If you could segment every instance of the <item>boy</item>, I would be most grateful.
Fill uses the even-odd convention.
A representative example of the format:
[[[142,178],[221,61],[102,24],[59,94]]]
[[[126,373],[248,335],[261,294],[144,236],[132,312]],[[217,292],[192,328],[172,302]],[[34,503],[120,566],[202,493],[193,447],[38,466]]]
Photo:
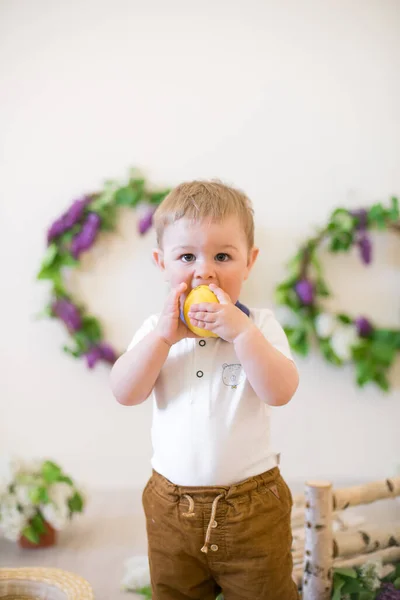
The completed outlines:
[[[194,181],[177,186],[163,201],[154,215],[158,246],[152,256],[172,289],[161,313],[147,319],[135,335],[127,351],[114,365],[111,377],[113,393],[121,404],[131,406],[144,402],[151,394],[153,399],[153,473],[143,492],[143,502],[146,518],[153,600],[214,600],[222,590],[225,600],[295,600],[299,596],[292,578],[291,539],[290,521],[292,498],[288,487],[281,476],[269,440],[270,407],[288,403],[297,388],[298,376],[284,332],[269,310],[248,309],[239,302],[240,291],[257,258],[258,250],[254,245],[253,211],[249,200],[242,192],[218,182]],[[188,318],[194,326],[214,332],[218,337],[199,338],[190,331],[181,318],[181,308],[187,292],[200,285],[208,285],[220,302],[192,305]]]

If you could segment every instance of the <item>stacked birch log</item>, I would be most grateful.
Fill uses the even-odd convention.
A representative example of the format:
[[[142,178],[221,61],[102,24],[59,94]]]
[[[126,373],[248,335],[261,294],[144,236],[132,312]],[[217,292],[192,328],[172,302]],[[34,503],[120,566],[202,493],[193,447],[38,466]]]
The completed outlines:
[[[331,596],[333,569],[337,567],[357,567],[369,561],[380,560],[383,564],[400,561],[400,524],[377,525],[362,523],[355,527],[346,525],[343,513],[347,508],[372,503],[377,501],[400,496],[400,476],[364,485],[333,490],[330,481],[311,481],[306,483],[305,494],[296,496],[294,500],[292,515],[293,543],[292,551],[294,567],[293,576],[298,585],[302,587],[303,600],[329,600]]]

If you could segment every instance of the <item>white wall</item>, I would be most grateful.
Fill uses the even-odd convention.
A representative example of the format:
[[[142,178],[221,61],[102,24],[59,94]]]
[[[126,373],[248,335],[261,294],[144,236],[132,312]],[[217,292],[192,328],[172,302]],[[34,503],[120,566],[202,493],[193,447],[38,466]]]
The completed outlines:
[[[80,193],[97,189],[107,177],[123,178],[131,165],[141,166],[153,183],[171,185],[187,178],[217,176],[244,188],[254,200],[261,257],[241,300],[256,306],[272,305],[274,285],[285,275],[284,265],[302,239],[324,224],[333,206],[359,207],[400,192],[400,38],[400,6],[397,0],[288,1],[254,0],[188,2],[184,0],[90,1],[3,0],[0,5],[1,260],[1,343],[0,451],[50,456],[61,461],[73,474],[93,485],[142,485],[149,471],[150,405],[127,409],[117,405],[110,393],[106,366],[89,373],[84,365],[63,355],[60,349],[66,337],[59,323],[34,320],[48,298],[47,286],[34,281],[45,246],[45,229]],[[394,473],[400,462],[400,364],[395,369],[396,388],[386,397],[374,388],[356,390],[351,369],[335,370],[317,355],[298,361],[302,384],[293,402],[275,412],[274,435],[287,477],[375,478]],[[109,339],[123,349],[144,317],[160,306],[164,288],[150,258],[152,235],[140,240],[135,231],[135,217],[131,212],[122,219],[120,236],[105,237],[85,260],[80,276],[71,278],[77,294],[103,319]],[[379,322],[399,326],[400,250],[398,239],[380,238],[374,267],[364,269],[356,257],[326,257],[328,273],[342,309],[370,315]]]

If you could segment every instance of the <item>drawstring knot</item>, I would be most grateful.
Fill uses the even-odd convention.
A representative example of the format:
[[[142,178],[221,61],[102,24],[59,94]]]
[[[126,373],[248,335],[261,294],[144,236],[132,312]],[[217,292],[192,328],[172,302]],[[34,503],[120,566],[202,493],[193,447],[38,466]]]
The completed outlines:
[[[201,547],[201,552],[208,553],[208,547],[210,542],[211,532],[212,528],[216,526],[214,525],[217,508],[219,500],[225,496],[225,494],[221,493],[213,500],[211,514],[206,533],[204,544],[202,548]],[[184,494],[181,496],[187,499],[189,503],[189,510],[181,514],[185,517],[195,517],[194,505],[194,501],[192,497],[188,494]]]

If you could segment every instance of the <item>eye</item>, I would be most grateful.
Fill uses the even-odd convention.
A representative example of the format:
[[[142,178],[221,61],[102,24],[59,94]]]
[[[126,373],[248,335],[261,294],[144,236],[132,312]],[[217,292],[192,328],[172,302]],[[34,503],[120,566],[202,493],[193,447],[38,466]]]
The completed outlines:
[[[219,262],[226,262],[231,257],[226,253],[218,253],[215,257],[215,259]]]
[[[192,254],[188,253],[181,256],[180,258],[182,261],[183,262],[188,263],[193,262],[193,261],[195,258],[196,257]]]

